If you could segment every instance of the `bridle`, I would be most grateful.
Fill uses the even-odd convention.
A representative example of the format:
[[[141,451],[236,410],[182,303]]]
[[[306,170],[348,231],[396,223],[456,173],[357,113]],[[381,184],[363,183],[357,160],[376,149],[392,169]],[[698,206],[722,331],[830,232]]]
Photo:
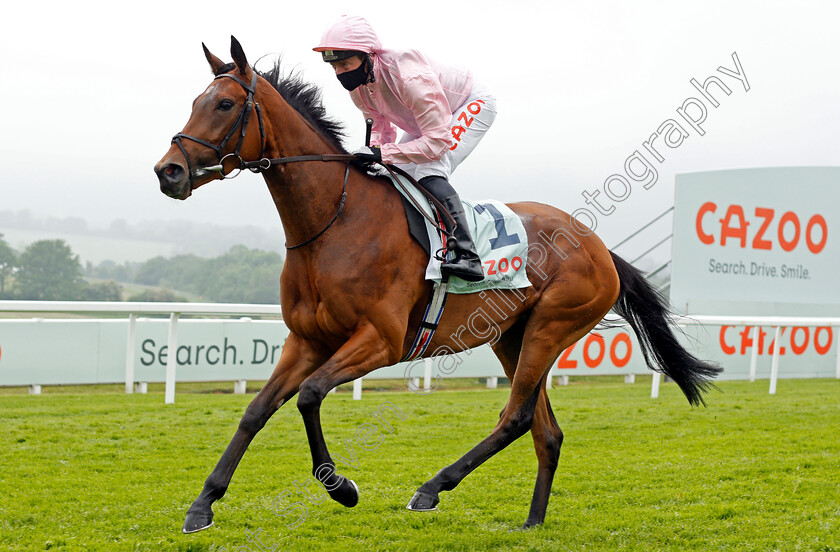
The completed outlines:
[[[254,101],[257,82],[257,73],[254,71],[250,85],[233,74],[225,73],[216,76],[214,80],[229,78],[240,84],[247,93],[247,98],[239,114],[228,132],[219,145],[215,145],[202,139],[182,133],[175,134],[171,142],[176,144],[187,162],[191,188],[194,176],[201,176],[210,172],[218,172],[223,179],[236,177],[240,172],[236,172],[233,176],[225,175],[223,171],[224,161],[229,157],[237,158],[242,162],[239,154],[246,135],[248,123],[252,112],[256,110],[261,136],[260,159],[263,155],[265,144],[265,130],[260,105]],[[219,160],[219,165],[201,169],[193,170],[191,160],[182,144],[182,139],[188,139],[211,149],[215,152]],[[233,153],[223,155],[223,149],[233,137],[238,127],[240,128],[239,136]]]
[[[264,157],[265,149],[265,130],[261,108],[254,99],[257,83],[257,74],[254,70],[250,85],[243,80],[230,73],[218,74],[214,80],[229,78],[240,84],[247,93],[247,98],[238,116],[220,144],[216,145],[202,139],[179,132],[172,139],[172,143],[178,146],[187,163],[190,188],[193,189],[193,178],[210,173],[218,173],[223,180],[235,178],[243,170],[247,169],[254,173],[260,173],[276,165],[306,161],[317,161],[328,162],[341,161],[346,163],[342,192],[337,210],[325,227],[312,237],[292,246],[285,245],[286,249],[295,249],[313,242],[335,223],[343,209],[347,195],[347,185],[351,163],[358,160],[353,154],[324,154],[304,155],[269,159]],[[261,138],[259,159],[255,161],[244,161],[239,154],[245,137],[252,111],[256,111]],[[182,144],[182,139],[187,139],[214,150],[219,160],[219,164],[193,170],[190,158]],[[407,173],[398,167],[383,164],[398,185],[403,187],[396,176],[395,171],[408,179],[437,207],[439,211],[451,224],[450,228],[454,228],[455,222],[446,208]],[[239,165],[233,175],[224,173],[224,161],[229,158],[239,159]],[[238,140],[233,153],[223,154],[223,149],[233,137],[237,128],[240,128]],[[406,194],[415,205],[420,213],[436,227],[436,221],[429,217],[410,195]],[[442,230],[448,235],[452,233]]]
[[[261,108],[254,98],[257,82],[257,74],[254,70],[250,85],[233,74],[225,73],[217,75],[214,80],[229,78],[240,84],[247,93],[247,98],[238,116],[220,144],[215,145],[203,139],[180,132],[173,137],[172,141],[179,149],[186,160],[190,186],[193,187],[193,178],[210,173],[218,173],[223,180],[235,178],[245,169],[255,173],[260,173],[275,165],[303,161],[343,161],[347,163],[343,183],[342,193],[337,211],[327,225],[312,237],[292,246],[286,245],[286,249],[295,249],[310,243],[322,235],[337,219],[344,207],[347,195],[346,190],[349,175],[350,163],[355,157],[349,154],[306,155],[269,159],[263,157],[265,150],[265,130]],[[260,152],[258,161],[244,161],[239,154],[246,135],[249,121],[253,111],[256,111],[260,133]],[[182,139],[188,139],[213,150],[219,160],[219,164],[193,170],[190,158],[182,144]],[[224,163],[227,158],[239,159],[239,165],[233,174],[224,174]],[[233,153],[223,154],[223,150],[236,133],[237,127],[241,130]]]

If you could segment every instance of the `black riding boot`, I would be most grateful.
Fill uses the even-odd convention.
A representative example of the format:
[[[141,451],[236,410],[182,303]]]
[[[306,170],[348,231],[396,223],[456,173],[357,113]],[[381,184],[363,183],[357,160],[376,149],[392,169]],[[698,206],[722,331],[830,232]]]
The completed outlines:
[[[418,183],[442,203],[455,220],[456,226],[454,230],[447,227],[448,231],[453,232],[455,240],[455,259],[441,263],[441,272],[471,282],[476,282],[484,279],[481,262],[470,235],[463,206],[457,193],[445,178],[438,176],[428,176],[420,179]]]

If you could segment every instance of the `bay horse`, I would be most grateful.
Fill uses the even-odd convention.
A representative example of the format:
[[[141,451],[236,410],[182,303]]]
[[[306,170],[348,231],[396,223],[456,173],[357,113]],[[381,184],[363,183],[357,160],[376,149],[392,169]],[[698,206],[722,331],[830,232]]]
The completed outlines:
[[[399,193],[389,181],[351,164],[341,142],[341,127],[324,114],[319,89],[294,77],[282,77],[278,65],[266,73],[254,72],[237,40],[231,36],[232,63],[224,63],[202,45],[215,78],[194,102],[189,120],[155,168],[163,194],[184,201],[199,187],[245,167],[262,174],[280,217],[289,249],[280,279],[282,313],[290,333],[272,375],[247,408],[232,439],[187,513],[182,531],[190,533],[213,525],[212,503],[223,496],[246,448],[271,416],[296,394],[311,451],[314,474],[335,501],[350,508],[358,503],[357,484],[338,474],[324,441],[319,411],[326,394],[333,388],[400,361],[409,350],[433,288],[424,278],[428,255],[410,236]],[[407,508],[424,512],[436,508],[440,492],[452,490],[477,467],[530,430],[538,460],[536,482],[525,528],[543,523],[563,438],[543,384],[556,357],[597,325],[610,310],[625,318],[638,336],[648,366],[674,379],[692,405],[705,404],[703,397],[720,368],[696,358],[681,346],[672,330],[667,303],[634,267],[607,249],[599,238],[567,213],[541,203],[514,203],[509,206],[522,219],[530,244],[527,262],[528,289],[500,291],[496,299],[506,299],[510,309],[491,308],[476,294],[451,296],[426,356],[456,353],[489,342],[511,382],[510,396],[492,433],[452,464],[444,468],[417,490]],[[467,332],[465,322],[475,313],[483,312],[485,329],[476,329],[474,317]]]

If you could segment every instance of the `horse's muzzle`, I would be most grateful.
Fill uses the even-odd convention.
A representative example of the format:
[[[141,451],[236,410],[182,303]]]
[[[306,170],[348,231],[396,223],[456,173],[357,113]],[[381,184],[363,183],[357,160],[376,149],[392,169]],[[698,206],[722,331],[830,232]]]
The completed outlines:
[[[161,192],[170,197],[182,200],[188,198],[191,194],[191,187],[189,175],[186,169],[178,163],[168,163],[166,164],[159,164],[154,168],[159,180]]]

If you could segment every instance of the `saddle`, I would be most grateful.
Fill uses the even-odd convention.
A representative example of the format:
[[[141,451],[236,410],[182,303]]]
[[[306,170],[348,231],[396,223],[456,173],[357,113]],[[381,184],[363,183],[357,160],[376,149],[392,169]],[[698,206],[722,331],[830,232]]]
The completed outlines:
[[[531,285],[526,274],[528,243],[526,232],[520,218],[507,206],[496,200],[473,201],[462,198],[471,235],[483,264],[485,279],[479,282],[467,282],[456,277],[449,277],[449,292],[458,294],[475,293],[491,289],[527,288]],[[411,236],[422,247],[429,257],[425,279],[441,283],[440,263],[447,252],[445,245],[447,240],[443,218],[450,215],[428,199],[420,188],[412,185],[407,177],[393,173],[388,177],[400,193]],[[436,221],[434,226],[430,220]]]

